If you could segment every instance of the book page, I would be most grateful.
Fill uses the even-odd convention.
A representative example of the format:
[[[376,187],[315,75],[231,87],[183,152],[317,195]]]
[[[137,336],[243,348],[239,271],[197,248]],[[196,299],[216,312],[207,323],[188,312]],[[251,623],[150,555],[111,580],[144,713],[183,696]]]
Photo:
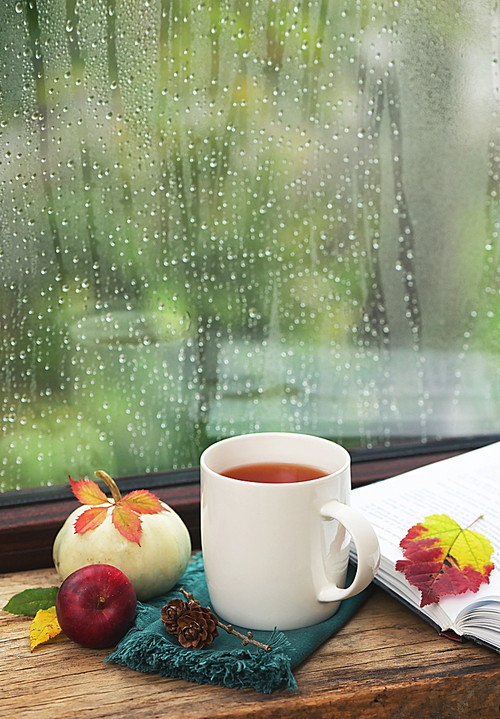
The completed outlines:
[[[482,585],[477,593],[468,592],[463,595],[441,598],[439,605],[453,622],[464,607],[471,602],[493,596],[500,598],[500,442],[455,457],[428,465],[387,480],[353,490],[351,502],[354,507],[364,514],[374,527],[378,536],[384,561],[384,570],[394,572],[399,582],[407,583],[402,573],[395,572],[394,563],[404,556],[399,544],[410,528],[432,514],[446,514],[465,528],[474,523],[471,529],[485,535],[495,549],[492,559],[496,567],[491,574],[489,584]]]

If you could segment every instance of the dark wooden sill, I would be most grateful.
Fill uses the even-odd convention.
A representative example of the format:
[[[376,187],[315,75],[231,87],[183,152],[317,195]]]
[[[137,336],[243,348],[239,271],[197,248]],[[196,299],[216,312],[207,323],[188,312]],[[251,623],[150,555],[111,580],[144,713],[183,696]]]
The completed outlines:
[[[30,570],[53,566],[52,557],[52,545],[57,533],[67,517],[79,504],[68,492],[67,496],[49,501],[26,501],[26,503],[9,506],[2,506],[0,498],[0,573]],[[200,548],[200,528],[199,511],[200,505],[199,470],[190,470],[187,477],[184,472],[182,484],[173,484],[166,481],[161,486],[161,478],[149,481],[150,489],[178,513],[189,528],[194,549]],[[390,477],[411,469],[458,454],[460,450],[453,450],[401,457],[369,459],[369,455],[353,456],[352,475],[352,483],[355,487]],[[170,481],[176,480],[175,473],[165,473],[164,477]],[[127,479],[122,483],[118,483],[127,491],[126,484],[133,484],[133,479]],[[136,488],[141,488],[140,478],[136,478]]]

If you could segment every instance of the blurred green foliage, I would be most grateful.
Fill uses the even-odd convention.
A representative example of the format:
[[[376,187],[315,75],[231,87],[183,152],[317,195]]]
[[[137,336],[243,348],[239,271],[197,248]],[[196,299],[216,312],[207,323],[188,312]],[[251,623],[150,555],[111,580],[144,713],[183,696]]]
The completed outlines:
[[[197,464],[201,449],[226,431],[207,432],[207,416],[226,391],[220,364],[225,342],[257,347],[277,346],[284,376],[270,385],[268,364],[252,390],[242,381],[235,393],[252,404],[269,395],[277,396],[276,428],[316,430],[300,407],[317,389],[306,359],[327,348],[333,367],[356,370],[387,352],[398,322],[391,323],[386,286],[400,282],[404,330],[423,353],[425,335],[415,298],[416,236],[397,173],[382,181],[395,157],[403,127],[396,83],[401,24],[413,13],[447,64],[467,38],[468,28],[446,3],[439,11],[425,0],[402,10],[398,2],[347,2],[148,0],[20,0],[15,5],[4,0],[0,8],[2,158],[1,162],[2,260],[0,358],[0,484],[3,489],[65,481],[68,473],[89,474],[99,465],[108,472],[123,474]],[[386,443],[394,409],[381,410],[378,395],[366,411],[380,417],[377,437],[364,424],[366,398],[385,374],[376,367],[366,381],[356,375],[358,427],[347,429],[334,417],[348,390],[332,395],[328,434],[347,443]],[[498,279],[495,262],[476,283],[476,297],[489,300],[473,338],[478,351],[496,352],[498,345]],[[478,242],[484,246],[498,223],[498,208],[493,198],[494,179],[486,194],[490,211]],[[448,326],[450,347],[470,329],[469,305],[457,310],[456,327]],[[302,358],[301,381],[293,379],[286,358],[295,351]],[[403,245],[404,278],[397,274]],[[466,210],[483,219],[483,206]],[[485,262],[476,252],[479,275]],[[245,429],[259,427],[251,418]]]

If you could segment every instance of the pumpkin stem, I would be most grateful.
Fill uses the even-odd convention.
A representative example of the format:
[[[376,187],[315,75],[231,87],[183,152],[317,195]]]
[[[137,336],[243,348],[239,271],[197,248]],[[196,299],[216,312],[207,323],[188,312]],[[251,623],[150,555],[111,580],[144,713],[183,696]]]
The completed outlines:
[[[107,486],[110,490],[116,505],[121,499],[121,494],[115,481],[104,471],[99,470],[94,472],[95,476],[104,481]]]

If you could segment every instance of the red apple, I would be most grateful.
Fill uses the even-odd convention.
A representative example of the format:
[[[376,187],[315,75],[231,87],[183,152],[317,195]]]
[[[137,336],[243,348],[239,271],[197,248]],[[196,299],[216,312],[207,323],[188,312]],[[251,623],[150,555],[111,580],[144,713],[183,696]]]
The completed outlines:
[[[59,589],[56,601],[57,618],[62,630],[70,639],[83,646],[94,648],[106,648],[115,646],[132,625],[136,614],[137,600],[134,587],[124,573],[111,565],[103,564],[95,564],[83,567],[75,571],[66,578]]]

